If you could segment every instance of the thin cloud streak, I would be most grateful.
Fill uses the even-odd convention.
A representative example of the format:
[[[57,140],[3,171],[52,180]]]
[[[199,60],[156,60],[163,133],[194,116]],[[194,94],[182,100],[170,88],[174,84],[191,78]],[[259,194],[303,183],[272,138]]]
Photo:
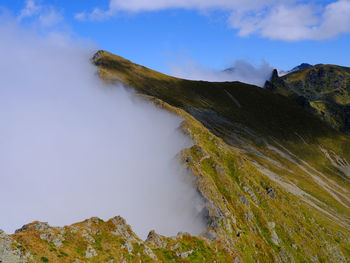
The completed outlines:
[[[204,67],[193,61],[188,60],[184,63],[174,63],[170,64],[170,68],[171,74],[177,77],[194,80],[215,81],[221,82],[226,81],[238,81],[263,87],[265,83],[265,81],[270,79],[273,69],[267,62],[262,62],[259,66],[255,66],[243,60],[238,60],[232,63],[231,67],[226,70],[215,70],[210,68]]]

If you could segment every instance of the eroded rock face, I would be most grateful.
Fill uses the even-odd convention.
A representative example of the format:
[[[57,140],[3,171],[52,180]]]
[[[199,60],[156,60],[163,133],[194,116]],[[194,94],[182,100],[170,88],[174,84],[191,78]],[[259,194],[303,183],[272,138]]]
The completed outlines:
[[[147,243],[153,244],[155,246],[160,248],[164,248],[166,247],[166,243],[163,239],[161,235],[159,235],[153,230],[151,231],[150,231],[147,237],[146,242]]]
[[[339,262],[343,258],[341,252],[347,253],[349,231],[345,230],[337,239],[337,244],[334,244],[334,221],[330,224],[313,218],[313,207],[291,194],[299,195],[298,188],[291,188],[284,167],[289,167],[293,177],[297,172],[307,177],[310,172],[298,170],[297,165],[286,157],[289,150],[284,148],[285,154],[273,159],[275,154],[265,148],[267,133],[259,139],[259,130],[255,130],[253,126],[246,127],[239,123],[241,115],[248,119],[251,114],[255,123],[260,120],[254,117],[267,106],[269,110],[264,116],[270,116],[270,112],[275,113],[284,106],[279,103],[270,108],[280,97],[263,90],[245,86],[224,86],[220,90],[205,82],[198,90],[193,90],[194,100],[182,106],[186,111],[181,111],[182,116],[187,116],[182,126],[197,144],[186,150],[183,160],[196,177],[196,188],[204,199],[206,223],[210,227],[198,237],[183,233],[170,238],[159,235],[152,230],[145,243],[132,232],[122,217],[116,217],[106,222],[94,218],[66,227],[63,234],[56,228],[50,228],[45,230],[45,224],[36,231],[33,223],[14,236],[24,247],[32,249],[38,255],[49,255],[52,263],[61,255],[60,250],[69,252],[69,262],[156,262],[179,262],[186,261],[207,262],[241,262],[246,259],[252,262],[293,262],[293,257],[306,262],[314,260]],[[112,59],[101,61],[104,53],[100,51],[94,59],[98,65],[108,64],[110,69],[117,63],[125,74],[126,70],[121,65],[129,62],[125,61],[116,61]],[[46,240],[48,236],[39,237],[42,233],[51,233],[50,229],[56,234],[61,233],[64,241],[60,247]],[[248,114],[248,110],[255,107],[248,102],[259,102],[255,94],[267,99],[272,105],[262,104],[258,110]],[[227,98],[227,91],[234,92],[242,106],[233,105],[233,110],[230,109],[232,102],[224,103]],[[302,132],[299,147],[306,147],[310,141]],[[283,98],[284,103],[288,105],[285,112],[290,113],[289,106],[293,109],[298,108],[288,100]],[[189,98],[191,94],[184,91],[192,89],[190,83],[179,96]],[[174,89],[174,79],[165,94],[181,89]],[[267,118],[268,123],[280,125],[280,120]],[[212,99],[219,94],[224,90],[224,97],[218,96],[217,107]],[[134,77],[136,71],[142,67],[134,66],[130,79]],[[297,115],[300,120],[308,112],[298,109],[302,114]],[[337,246],[327,247],[323,246],[325,241]],[[296,86],[300,88],[304,85],[298,80]],[[191,117],[186,113],[192,113],[200,122]],[[276,143],[280,142],[281,134],[275,133],[278,137]],[[157,82],[151,82],[152,88],[157,86]],[[162,74],[161,88],[165,84]],[[148,77],[140,87],[149,82]],[[253,91],[243,95],[249,88]],[[39,256],[33,261],[40,262]],[[287,180],[280,180],[282,175]],[[287,125],[295,123],[287,121]],[[113,255],[112,259],[105,255]],[[30,247],[34,242],[37,246]],[[176,94],[170,98],[176,99]],[[181,100],[181,103],[171,105],[183,105]]]
[[[210,229],[208,229],[202,233],[201,236],[205,237],[206,238],[211,241],[216,241],[217,239],[217,234],[214,230]]]
[[[153,253],[152,249],[151,249],[146,245],[144,250],[143,252],[151,258],[155,260],[158,260],[157,256]]]
[[[112,234],[117,235],[119,235],[128,240],[129,239],[136,240],[136,236],[134,232],[131,229],[129,225],[127,225],[125,219],[119,216],[112,218],[111,220],[114,224],[116,228],[115,231],[112,232]]]
[[[272,198],[275,199],[276,197],[275,192],[273,187],[267,187],[266,190],[267,194]]]
[[[46,231],[50,229],[50,227],[48,223],[46,222],[40,222],[36,221],[30,224],[23,225],[21,228],[16,230],[15,233],[19,233],[27,230],[32,229],[40,231]]]
[[[3,263],[28,263],[27,256],[25,256],[16,246],[16,242],[7,235],[4,231],[0,230],[0,262]]]
[[[86,250],[85,253],[85,257],[88,258],[96,257],[97,255],[97,251],[96,253],[95,249],[93,249],[91,245],[88,245]]]

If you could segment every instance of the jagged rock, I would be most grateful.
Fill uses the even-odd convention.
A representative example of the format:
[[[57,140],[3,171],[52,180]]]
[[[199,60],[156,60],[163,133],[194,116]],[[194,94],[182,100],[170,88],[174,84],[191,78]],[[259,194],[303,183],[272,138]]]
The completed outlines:
[[[182,252],[177,252],[176,254],[177,256],[182,258],[185,259],[195,251],[191,250],[190,251]]]
[[[20,228],[15,230],[15,233],[20,233],[21,232],[29,229],[29,225],[24,225]]]
[[[131,241],[129,238],[121,247],[121,248],[125,248],[127,249],[129,254],[131,254],[133,250],[133,246]]]
[[[279,238],[275,230],[275,223],[273,222],[268,222],[268,226],[270,230],[271,234],[271,240],[274,244],[279,245],[280,241],[279,242]]]
[[[259,204],[259,202],[254,192],[251,188],[247,186],[243,186],[243,190],[250,195],[251,199],[256,203]]]
[[[233,230],[231,224],[231,220],[229,219],[225,219],[224,221],[223,219],[223,223],[225,227],[225,228],[228,232],[232,234],[233,232]]]
[[[66,239],[62,236],[65,232],[65,230],[63,229],[56,229],[61,231],[58,232],[60,233],[55,233],[55,231],[45,222],[37,222],[32,225],[29,225],[29,228],[31,228],[37,231],[40,231],[40,239],[50,242],[52,242],[55,246],[60,247],[63,245],[63,241]]]
[[[184,157],[184,161],[187,163],[192,163],[194,161],[192,157],[190,155],[186,155],[188,156]]]
[[[267,187],[266,190],[267,193],[271,198],[276,199],[276,197],[275,192],[273,187]]]
[[[247,221],[250,222],[251,222],[251,221],[254,216],[252,213],[248,212],[246,214]]]
[[[194,146],[196,150],[196,152],[200,155],[204,155],[205,154],[203,150],[200,146],[196,145]]]
[[[290,258],[288,254],[287,256],[287,252],[283,246],[280,250],[279,254],[281,259],[282,259],[283,262],[294,263],[294,258],[292,257]]]
[[[37,230],[42,231],[46,231],[50,229],[50,227],[48,223],[46,222],[38,222],[34,224],[34,229]]]
[[[87,220],[87,225],[90,226],[94,223],[94,224],[98,224],[100,220],[98,217],[93,217]]]
[[[215,167],[216,171],[218,175],[224,175],[226,172],[225,168],[220,164],[217,164]]]
[[[32,222],[34,223],[24,225],[19,229],[18,229],[14,232],[17,233],[33,228],[32,229],[40,231],[46,231],[50,229],[50,227],[48,223],[46,222]]]
[[[348,134],[350,133],[350,116],[349,97],[350,91],[349,87],[350,73],[348,69],[346,68],[333,65],[320,65],[320,64],[280,77],[274,73],[270,81],[266,81],[265,88],[284,96],[288,97],[305,109],[317,115],[322,120],[327,122],[332,126],[337,129]],[[343,99],[338,99],[340,95]]]
[[[279,78],[277,69],[274,69],[271,76],[270,81],[266,81],[265,84],[265,88],[272,91],[275,91],[278,85],[283,86],[284,84],[283,80],[280,78]]]
[[[211,241],[216,241],[217,239],[217,235],[215,231],[211,229],[209,229],[205,230],[203,233],[202,232],[200,236],[204,237]]]
[[[130,229],[130,227],[126,224],[126,220],[119,216],[112,218],[111,220],[114,224],[116,226],[116,230],[112,232],[112,234],[121,236],[126,239],[131,239],[136,240],[133,233]]]
[[[27,257],[18,249],[13,247],[11,243],[16,242],[10,238],[4,231],[0,230],[0,262],[3,263],[24,263],[28,262]]]
[[[146,245],[145,244],[145,248],[143,252],[147,255],[155,260],[158,260],[157,256],[156,256],[150,248]]]
[[[179,248],[179,244],[177,243],[169,248],[172,250],[177,250]]]
[[[161,248],[165,248],[167,244],[166,243],[161,236],[157,234],[153,229],[152,231],[150,231],[145,242],[148,243],[152,244],[157,247]]]
[[[78,231],[78,227],[74,226],[70,226],[69,229],[71,233],[77,233]]]
[[[203,199],[205,203],[205,207],[202,212],[203,216],[206,221],[207,226],[215,230],[217,230],[219,227],[220,229],[222,219],[225,217],[225,212],[222,211],[215,203],[208,199],[204,197],[203,198]],[[226,215],[228,215],[229,211],[227,211]]]
[[[182,238],[184,233],[182,232],[178,232],[176,237],[181,239]]]
[[[341,250],[338,245],[334,245],[326,244],[326,247],[328,254],[332,255],[336,260],[336,262],[343,263],[348,262],[348,259],[346,258]]]
[[[240,198],[240,203],[241,203],[248,206],[249,204],[249,202],[245,196],[246,195],[241,195]]]
[[[91,245],[89,244],[87,247],[85,254],[86,259],[87,258],[91,258],[97,256],[97,252],[93,249]]]
[[[254,162],[264,164],[266,168],[277,173],[282,172],[285,185],[289,182],[288,174],[284,174],[285,169],[281,165],[273,169],[275,154],[266,155],[261,142],[256,139],[256,144],[252,139],[256,136],[240,128],[239,138],[243,142],[233,144],[238,149],[251,144],[251,152],[238,151],[226,145],[233,131],[243,119],[252,128],[257,128],[257,133],[271,140],[276,135],[276,144],[282,143],[288,152],[295,150],[283,139],[296,132],[304,131],[302,125],[308,122],[308,118],[304,119],[302,110],[286,100],[280,100],[270,92],[239,84],[237,94],[243,99],[242,104],[246,111],[241,111],[236,106],[232,112],[230,106],[225,104],[225,99],[221,100],[220,93],[224,88],[234,92],[236,83],[226,83],[221,90],[213,84],[208,83],[202,88],[206,92],[197,94],[195,90],[191,91],[191,84],[185,91],[181,87],[172,89],[170,102],[177,110],[184,110],[183,114],[194,112],[193,108],[199,112],[191,119],[185,118],[189,125],[193,125],[193,129],[188,129],[196,143],[203,147],[186,149],[193,155],[188,164],[195,173],[197,189],[205,200],[208,213],[207,222],[210,228],[201,235],[209,239],[181,234],[175,238],[166,238],[154,233],[141,246],[136,246],[135,238],[139,240],[122,218],[118,217],[104,223],[95,217],[81,223],[76,223],[77,227],[67,227],[68,237],[75,237],[65,243],[64,251],[71,252],[69,257],[62,257],[68,262],[75,260],[77,248],[81,248],[81,244],[85,245],[84,253],[88,242],[93,243],[93,236],[104,249],[102,250],[90,251],[91,244],[87,248],[87,257],[95,257],[94,252],[106,261],[113,255],[116,262],[138,261],[144,260],[143,256],[147,255],[157,261],[155,253],[159,253],[159,257],[167,256],[171,260],[186,261],[181,258],[194,257],[206,255],[211,262],[220,261],[239,263],[241,256],[248,261],[261,262],[279,261],[291,259],[289,252],[297,254],[301,261],[311,259],[309,255],[305,256],[303,249],[312,251],[312,257],[316,253],[313,249],[318,247],[323,238],[330,242],[334,241],[334,236],[326,236],[317,224],[324,224],[317,218],[316,222],[309,220],[314,208],[305,204],[291,193],[284,196],[283,183],[278,186],[279,178],[257,171],[253,166]],[[37,260],[46,253],[51,253],[52,245],[38,238],[49,240],[50,236],[49,230],[40,230],[39,232],[29,231],[15,235],[18,240],[25,240],[24,248],[32,249],[30,242],[37,243],[34,250]],[[274,220],[281,228],[285,217],[294,229],[302,225],[306,231],[298,236],[298,233],[293,233],[288,241],[277,236],[274,221],[269,224],[268,236],[266,236],[266,220]],[[287,119],[300,119],[301,129],[293,129],[293,123]],[[349,256],[340,236],[336,241],[340,240],[338,250]],[[311,249],[307,248],[309,239],[305,241],[299,236],[309,236],[308,232],[313,237]],[[242,194],[246,195],[239,201],[251,207],[245,207],[232,201]],[[270,248],[271,240],[281,248],[287,245],[286,251]],[[181,98],[186,96],[186,101],[176,101],[176,90],[181,90]],[[213,143],[206,139],[209,133],[215,133],[217,139]],[[287,159],[283,163],[293,172],[297,172]],[[113,64],[113,61],[106,61],[113,67],[127,70],[120,64]],[[140,66],[133,68],[132,76],[142,79],[142,75],[134,74]],[[257,185],[259,179],[270,182],[263,186]],[[218,96],[220,107],[215,107],[215,94]],[[305,138],[313,135],[310,129],[306,129]],[[296,243],[300,249],[296,251],[289,244]],[[237,221],[228,222],[232,215],[236,215]],[[319,253],[320,260],[327,257],[326,253]],[[329,258],[335,262],[334,257],[335,253],[329,253]],[[103,235],[95,238],[97,228]],[[269,197],[276,198],[276,193],[281,202],[276,202]],[[157,85],[157,82],[150,79],[150,86]],[[266,188],[271,181],[276,188]],[[261,201],[261,206],[255,201],[257,195]],[[152,91],[153,87],[145,86],[147,91]],[[347,195],[340,187],[335,189]],[[156,93],[149,92],[148,96],[155,96]],[[268,99],[268,104],[263,104],[264,98]],[[278,128],[283,128],[283,133],[278,133]],[[206,162],[196,162],[206,157]],[[269,118],[277,113],[277,119]],[[287,233],[289,225],[283,227]],[[348,231],[344,229],[344,235],[348,236]],[[319,171],[326,171],[322,165]],[[92,261],[83,259],[83,255],[79,261]],[[170,81],[171,87],[177,83]],[[53,228],[54,234],[60,230]],[[180,109],[175,105],[184,105]],[[261,101],[254,94],[259,94]],[[257,158],[264,158],[262,163]],[[71,235],[72,231],[80,234]],[[289,142],[295,143],[293,137]],[[127,251],[135,254],[129,256]],[[250,107],[255,110],[249,113]],[[158,96],[159,100],[166,98]],[[278,113],[278,107],[283,110]],[[177,252],[180,258],[175,258]],[[258,149],[262,154],[257,155]],[[106,246],[112,249],[107,251]],[[162,85],[167,83],[162,80]],[[113,237],[111,233],[118,235]],[[165,241],[169,240],[169,246]],[[323,246],[320,250],[326,250]],[[97,260],[97,256],[91,260]],[[204,240],[205,246],[201,245]],[[120,250],[121,241],[123,245]],[[288,107],[284,108],[285,103]]]
[[[90,243],[95,243],[95,239],[91,237],[88,233],[86,229],[85,228],[82,232],[82,235],[87,242]]]

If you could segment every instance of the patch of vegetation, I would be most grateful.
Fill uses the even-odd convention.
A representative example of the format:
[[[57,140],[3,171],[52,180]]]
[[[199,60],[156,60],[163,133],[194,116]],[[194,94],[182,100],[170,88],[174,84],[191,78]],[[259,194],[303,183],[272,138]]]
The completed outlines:
[[[344,203],[349,205],[350,182],[339,168],[334,168],[332,161],[327,158],[320,148],[350,161],[350,138],[328,126],[317,117],[298,106],[291,98],[280,95],[254,86],[236,82],[225,83],[183,80],[156,72],[109,53],[102,51],[92,60],[100,68],[100,76],[107,81],[113,82],[120,81],[135,88],[139,95],[159,107],[183,117],[182,130],[192,138],[194,145],[180,153],[180,157],[194,174],[198,191],[209,203],[209,220],[211,228],[216,231],[217,241],[210,242],[203,238],[184,234],[180,237],[166,239],[168,245],[166,249],[158,248],[148,244],[160,262],[233,262],[237,259],[246,262],[312,262],[316,256],[319,262],[338,261],[350,258],[349,226],[350,210]],[[91,260],[95,262],[106,262],[110,258],[132,262],[150,262],[155,261],[144,253],[145,244],[133,242],[133,256],[120,246],[127,241],[121,236],[110,234],[116,229],[112,221],[100,221],[91,227],[95,231],[93,247],[99,254]],[[58,256],[62,262],[71,262],[76,258],[85,257],[87,243],[81,232],[86,222],[75,224],[77,231],[73,233],[67,229],[62,247]],[[35,256],[54,254],[55,258],[49,257],[50,261],[57,260],[56,254],[47,252],[54,249],[53,244],[44,241],[28,230],[25,234],[15,234],[14,238]],[[299,72],[293,75],[297,82],[306,77]],[[326,109],[326,104],[318,103],[319,111]],[[268,193],[267,189],[273,190],[273,195]],[[325,188],[319,180],[327,183]],[[238,106],[232,98],[240,102]],[[316,92],[321,93],[321,89],[317,88]]]

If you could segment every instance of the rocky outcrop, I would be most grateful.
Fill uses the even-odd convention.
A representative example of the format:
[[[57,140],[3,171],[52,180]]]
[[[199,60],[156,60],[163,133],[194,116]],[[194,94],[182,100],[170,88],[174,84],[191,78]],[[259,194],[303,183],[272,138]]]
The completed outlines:
[[[151,231],[150,231],[145,242],[151,244],[155,246],[155,247],[164,248],[166,247],[166,243],[163,239],[161,235],[159,235],[153,230]]]
[[[221,262],[228,262],[232,261],[232,256],[219,244],[211,244],[208,239],[205,244],[202,237],[194,237],[187,233],[180,233],[174,237],[167,237],[159,235],[153,229],[149,234],[146,240],[142,241],[132,230],[123,217],[117,216],[105,222],[99,218],[95,217],[86,220],[63,228],[59,227],[51,227],[48,223],[34,222],[26,225],[10,237],[0,230],[0,263],[25,263],[48,262],[106,262],[110,263],[115,262],[177,262],[192,256],[201,262],[209,256],[208,260],[212,263],[215,259],[215,253],[218,252],[223,258]],[[60,244],[54,241],[60,239]]]
[[[326,125],[288,99],[261,88],[236,82],[215,83],[190,81],[173,78],[132,63],[107,52],[99,51],[92,61],[100,68],[100,75],[107,81],[118,79],[135,88],[138,93],[142,94],[157,105],[181,116],[184,120],[181,125],[182,131],[191,137],[193,145],[179,154],[183,163],[196,179],[192,181],[204,203],[197,210],[205,219],[208,228],[198,236],[180,232],[177,236],[166,237],[151,231],[145,242],[136,236],[124,219],[118,216],[106,221],[95,217],[63,228],[52,227],[45,223],[35,222],[24,226],[9,238],[11,242],[6,245],[12,255],[32,253],[33,257],[29,262],[215,262],[345,262],[349,257],[349,185],[341,171],[347,171],[350,161],[349,138]],[[305,82],[316,83],[318,78],[327,78],[327,72],[311,73],[309,77],[301,76],[303,70],[293,73],[296,78],[286,80],[274,71],[273,82],[285,85],[283,90],[276,86],[275,92],[288,96],[300,96],[299,105],[316,106],[314,100],[321,92],[308,96],[310,92],[297,93],[297,89],[306,90]],[[289,90],[289,82],[295,82],[295,90]],[[232,101],[232,97],[238,100],[240,107]],[[336,96],[340,91],[330,91]]]
[[[322,120],[327,122],[333,127],[346,133],[350,133],[350,68],[341,67],[332,65],[322,65],[321,64],[311,67],[306,67],[278,78],[277,70],[275,70],[270,81],[266,81],[265,88],[279,94],[290,97],[292,100],[305,109],[317,115]]]
[[[0,263],[27,263],[29,258],[32,256],[29,254],[25,254],[19,249],[20,245],[14,240],[9,237],[4,231],[0,230]]]

